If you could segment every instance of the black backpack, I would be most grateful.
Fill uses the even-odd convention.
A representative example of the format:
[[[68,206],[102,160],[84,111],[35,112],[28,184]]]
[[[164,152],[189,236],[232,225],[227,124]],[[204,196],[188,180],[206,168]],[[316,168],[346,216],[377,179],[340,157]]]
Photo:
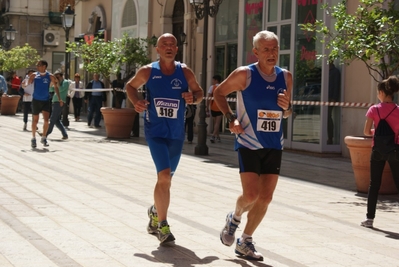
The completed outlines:
[[[380,120],[376,129],[375,128],[374,137],[374,143],[373,150],[378,152],[382,154],[387,154],[391,152],[396,149],[395,138],[395,133],[390,126],[386,120],[391,113],[397,108],[396,104],[394,108],[384,119],[381,119],[379,112],[377,107],[377,112],[380,119]]]

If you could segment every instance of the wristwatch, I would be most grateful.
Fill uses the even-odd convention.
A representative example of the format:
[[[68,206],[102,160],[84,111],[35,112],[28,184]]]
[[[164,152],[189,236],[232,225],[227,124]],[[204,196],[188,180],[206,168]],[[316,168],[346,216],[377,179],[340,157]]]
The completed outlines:
[[[292,109],[292,107],[291,103],[289,103],[289,107],[283,111],[288,111]]]
[[[234,122],[236,118],[236,116],[229,112],[225,114],[225,116],[229,123]]]

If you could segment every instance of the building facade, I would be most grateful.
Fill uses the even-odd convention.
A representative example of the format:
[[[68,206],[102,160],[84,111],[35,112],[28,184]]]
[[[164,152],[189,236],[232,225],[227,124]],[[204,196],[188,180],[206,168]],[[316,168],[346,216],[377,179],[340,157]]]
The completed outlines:
[[[356,103],[378,103],[376,95],[376,83],[369,75],[363,63],[355,61],[348,66],[343,66],[340,61],[332,62],[336,68],[333,72],[326,59],[316,56],[327,53],[324,44],[314,39],[314,33],[302,31],[299,25],[316,20],[323,20],[333,28],[334,22],[327,16],[322,8],[322,4],[336,5],[341,0],[231,0],[222,2],[215,18],[209,18],[208,28],[204,30],[204,20],[197,19],[192,3],[199,1],[190,0],[159,0],[154,2],[150,10],[149,33],[154,33],[156,37],[165,32],[172,32],[179,41],[181,33],[185,33],[186,41],[178,43],[181,53],[177,57],[193,69],[199,81],[202,81],[202,63],[206,64],[206,88],[210,85],[212,76],[219,73],[224,79],[238,66],[250,64],[256,61],[252,52],[252,37],[259,31],[265,29],[275,32],[280,37],[280,52],[278,65],[291,71],[294,78],[293,101],[314,101]],[[346,135],[362,135],[367,108],[363,108],[297,104],[294,108],[294,114],[284,121],[285,148],[320,153],[340,153],[349,158],[349,153],[343,141]],[[348,12],[354,12],[358,5],[358,1],[348,1]],[[207,49],[203,49],[202,41],[206,33]],[[336,89],[328,89],[335,83]],[[208,121],[208,130],[211,125]],[[234,110],[233,100],[231,105]]]
[[[17,46],[22,46],[26,43],[36,49],[41,57],[49,63],[48,70],[53,72],[56,70],[64,70],[65,66],[65,32],[62,26],[61,14],[69,4],[74,9],[75,0],[46,0],[48,1],[36,0],[25,1],[19,0],[2,0],[0,4],[1,8],[1,19],[0,26],[2,31],[12,25],[17,32],[16,38],[11,44],[10,48]],[[26,69],[22,70],[16,70],[18,75],[24,76]],[[73,37],[73,28],[69,34]],[[33,65],[31,68],[36,69]]]
[[[237,66],[250,64],[257,61],[252,52],[252,37],[259,31],[265,29],[275,32],[280,37],[280,52],[278,65],[291,71],[294,77],[293,94],[293,101],[324,101],[366,103],[374,103],[378,101],[375,90],[377,84],[369,75],[363,63],[355,61],[347,66],[341,65],[339,61],[333,62],[339,75],[331,76],[330,65],[324,58],[319,59],[317,55],[327,53],[324,45],[314,39],[314,33],[302,31],[299,25],[316,20],[322,20],[333,27],[334,24],[321,8],[323,4],[335,5],[341,0],[223,0],[215,17],[208,17],[208,27],[204,29],[204,19],[198,19],[193,4],[196,0],[109,0],[29,0],[29,6],[22,0],[2,0],[2,11],[3,25],[11,23],[18,32],[17,39],[12,46],[28,43],[37,49],[43,58],[51,62],[48,69],[52,71],[61,68],[65,57],[65,32],[57,20],[67,4],[73,5],[76,16],[74,27],[71,31],[71,38],[94,36],[99,31],[104,31],[106,39],[121,38],[125,33],[132,37],[151,38],[169,32],[174,34],[178,40],[179,52],[176,59],[185,63],[192,69],[206,90],[210,86],[212,75],[219,74],[225,79]],[[345,135],[362,135],[367,108],[333,107],[314,105],[296,104],[294,108],[294,114],[284,121],[285,148],[320,153],[341,153],[345,156],[350,156],[343,141]],[[72,57],[71,62],[71,72],[82,72],[80,63]],[[359,1],[348,1],[348,10],[353,13]],[[157,60],[157,55],[154,47],[150,47],[151,60]],[[338,86],[333,98],[330,88],[333,80]],[[52,33],[57,37],[46,40],[45,35]],[[224,122],[221,130],[228,131]],[[233,99],[230,104],[234,110],[235,104]],[[206,50],[202,44],[206,37]],[[207,118],[208,132],[211,124]],[[211,7],[215,1],[209,0]]]

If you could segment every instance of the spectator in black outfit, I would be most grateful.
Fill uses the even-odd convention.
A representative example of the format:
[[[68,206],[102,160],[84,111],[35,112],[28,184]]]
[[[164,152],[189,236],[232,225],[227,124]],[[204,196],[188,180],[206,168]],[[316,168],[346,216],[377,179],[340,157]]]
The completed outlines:
[[[193,135],[194,121],[196,110],[196,105],[186,105],[186,112],[185,125],[187,132],[187,139],[189,144],[192,144],[193,139]]]
[[[112,82],[113,94],[114,98],[113,99],[113,107],[117,108],[121,108],[122,107],[122,103],[125,98],[125,93],[123,92],[124,86],[124,82],[121,78],[121,72],[117,73],[117,79],[116,79]]]
[[[341,81],[341,76],[340,72],[335,66],[333,62],[329,62],[329,88],[328,86],[329,94],[329,102],[336,102],[340,100],[340,95],[341,87],[340,89]],[[333,144],[334,131],[333,112],[334,106],[328,106],[328,137],[327,144]]]

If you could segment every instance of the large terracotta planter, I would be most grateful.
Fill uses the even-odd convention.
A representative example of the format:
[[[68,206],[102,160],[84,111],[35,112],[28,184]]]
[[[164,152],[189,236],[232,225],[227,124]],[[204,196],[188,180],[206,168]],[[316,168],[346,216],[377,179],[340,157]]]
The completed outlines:
[[[106,130],[106,134],[108,138],[124,139],[130,138],[130,134],[132,130],[133,125],[136,113],[133,108],[124,108],[118,109],[106,107],[102,107],[101,110],[104,120]]]
[[[357,191],[361,193],[367,193],[369,185],[370,179],[370,162],[372,137],[356,136],[346,136],[344,140],[349,150],[356,183]],[[382,181],[379,193],[382,194],[394,194],[398,193],[392,177],[392,174],[388,163],[386,163],[385,167],[383,172]]]
[[[17,110],[20,97],[19,95],[9,95],[7,96],[1,96],[1,115],[15,115]]]

